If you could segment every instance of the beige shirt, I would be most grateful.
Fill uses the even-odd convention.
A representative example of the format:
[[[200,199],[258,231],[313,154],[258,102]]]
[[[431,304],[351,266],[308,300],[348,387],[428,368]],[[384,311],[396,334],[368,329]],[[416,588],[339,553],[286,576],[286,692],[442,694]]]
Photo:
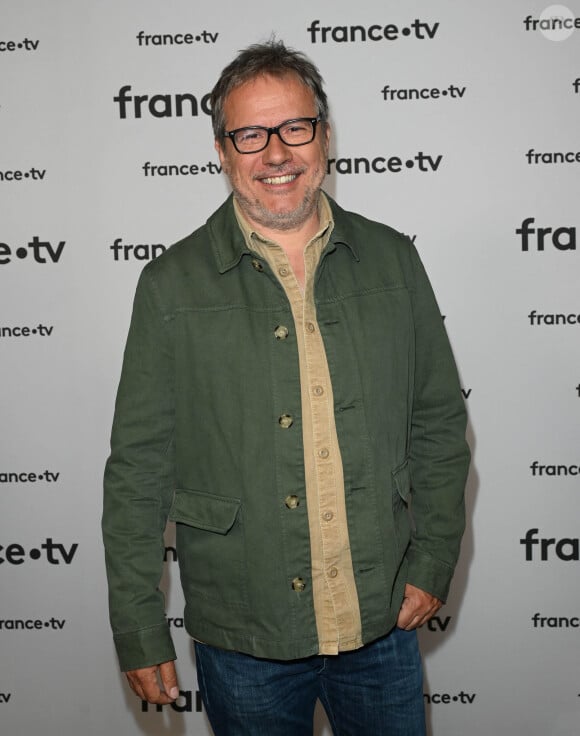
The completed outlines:
[[[318,326],[314,296],[314,277],[323,249],[327,244],[334,226],[331,210],[325,195],[321,193],[318,209],[320,228],[304,249],[305,280],[303,293],[281,245],[263,237],[246,221],[234,198],[234,210],[248,247],[267,262],[284,289],[290,304],[296,330],[300,371],[306,489],[311,551],[313,595],[320,654],[329,655],[362,647],[360,611],[350,550],[346,513],[343,470],[335,423],[332,385],[323,340]]]

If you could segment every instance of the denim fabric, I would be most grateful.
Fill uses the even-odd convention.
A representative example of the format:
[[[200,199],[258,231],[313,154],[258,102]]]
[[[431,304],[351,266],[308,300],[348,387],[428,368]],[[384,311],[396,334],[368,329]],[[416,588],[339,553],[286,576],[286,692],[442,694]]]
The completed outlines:
[[[425,736],[425,718],[423,701],[422,666],[415,633],[395,628],[390,634],[360,649],[335,656],[317,656],[291,661],[267,660],[195,643],[199,686],[209,720],[216,736],[312,736],[315,703],[319,697],[325,709],[335,736]]]

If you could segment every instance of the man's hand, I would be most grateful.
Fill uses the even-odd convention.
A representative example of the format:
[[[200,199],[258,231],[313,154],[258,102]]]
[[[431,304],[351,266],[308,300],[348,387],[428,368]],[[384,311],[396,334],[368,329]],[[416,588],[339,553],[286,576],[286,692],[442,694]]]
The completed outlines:
[[[168,704],[176,700],[179,696],[179,690],[174,660],[157,665],[125,672],[131,688],[139,698],[153,704]]]
[[[441,608],[442,604],[440,600],[428,593],[412,585],[407,583],[405,587],[404,599],[398,616],[397,623],[398,627],[409,631],[418,627],[424,624]]]

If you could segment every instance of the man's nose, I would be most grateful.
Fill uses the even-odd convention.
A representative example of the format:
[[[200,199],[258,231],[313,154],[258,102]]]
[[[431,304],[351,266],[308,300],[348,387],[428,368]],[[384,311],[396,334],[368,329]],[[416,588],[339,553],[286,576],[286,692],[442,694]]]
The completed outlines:
[[[293,158],[291,148],[284,144],[280,137],[275,133],[270,136],[269,143],[262,153],[264,164],[272,164],[279,165]]]

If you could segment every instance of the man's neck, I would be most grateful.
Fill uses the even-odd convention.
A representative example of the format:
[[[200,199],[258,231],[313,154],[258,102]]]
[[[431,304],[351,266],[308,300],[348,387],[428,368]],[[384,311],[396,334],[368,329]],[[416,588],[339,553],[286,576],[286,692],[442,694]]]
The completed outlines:
[[[320,224],[317,212],[309,223],[296,230],[283,230],[261,231],[262,235],[279,244],[286,253],[290,260],[296,257],[301,257],[307,245],[319,230]]]
[[[316,234],[320,228],[320,221],[319,208],[317,205],[310,216],[306,221],[295,228],[289,229],[279,229],[269,228],[250,218],[247,213],[240,209],[244,217],[248,223],[261,237],[279,244],[286,253],[290,260],[297,257],[301,258],[305,249],[308,244]]]
[[[305,266],[304,253],[309,244],[320,237],[324,246],[330,236],[329,228],[332,231],[332,214],[325,195],[320,191],[317,203],[316,209],[308,219],[300,226],[291,230],[287,230],[267,228],[250,218],[242,209],[235,198],[234,203],[236,216],[250,248],[252,248],[252,240],[256,246],[259,241],[272,242],[278,245],[284,252],[300,286],[304,290],[305,280]],[[255,232],[255,239],[252,238],[252,232]]]

